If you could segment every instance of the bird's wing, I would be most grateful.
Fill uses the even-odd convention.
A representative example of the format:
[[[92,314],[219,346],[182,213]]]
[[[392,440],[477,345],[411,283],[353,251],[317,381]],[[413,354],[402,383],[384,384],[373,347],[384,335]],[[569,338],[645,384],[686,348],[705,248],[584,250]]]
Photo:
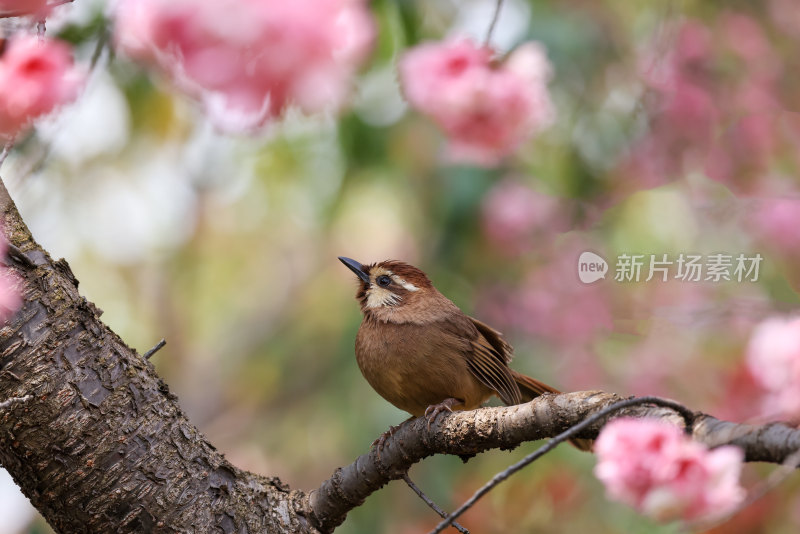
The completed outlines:
[[[498,333],[486,325],[464,315],[448,319],[447,327],[455,334],[466,339],[468,343],[465,348],[464,354],[469,370],[481,383],[495,391],[503,402],[508,405],[519,404],[521,400],[521,394],[519,388],[512,375],[507,363],[510,358],[511,347],[503,340]]]
[[[510,369],[511,376],[520,390],[521,394],[521,402],[526,402],[543,393],[560,393],[559,390],[540,381]],[[495,330],[489,326],[471,317],[470,318],[478,330],[495,349],[504,356],[506,364],[511,362],[513,355],[513,349],[510,344],[506,342],[501,333]]]
[[[480,334],[482,334],[486,340],[503,358],[503,359],[506,364],[510,363],[513,357],[513,347],[503,338],[501,333],[482,322],[472,317],[468,317],[475,326]]]

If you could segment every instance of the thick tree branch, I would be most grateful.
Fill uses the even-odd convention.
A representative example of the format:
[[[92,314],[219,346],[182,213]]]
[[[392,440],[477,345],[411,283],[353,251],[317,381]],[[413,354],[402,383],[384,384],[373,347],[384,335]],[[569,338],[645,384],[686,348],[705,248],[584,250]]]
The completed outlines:
[[[424,417],[404,424],[386,442],[379,456],[375,450],[360,457],[351,465],[337,469],[333,476],[308,496],[312,522],[323,532],[330,531],[343,521],[348,511],[362,503],[366,497],[392,480],[401,478],[414,463],[437,453],[464,455],[476,454],[494,448],[511,449],[525,442],[551,437],[579,423],[590,415],[622,399],[618,395],[596,391],[542,395],[526,404],[516,406],[484,408],[468,412],[456,412],[440,418],[429,430]],[[696,413],[691,433],[694,439],[713,447],[729,443],[739,446],[744,450],[746,460],[780,463],[800,448],[800,430],[778,423],[760,426],[726,422],[702,413]],[[659,418],[683,427],[684,418],[672,409],[650,406],[636,406],[620,410],[615,415],[577,435],[582,438],[594,438],[608,419],[622,416]]]
[[[296,510],[304,501],[304,494],[291,491],[277,479],[245,472],[231,465],[185,417],[177,401],[146,359],[124,344],[99,318],[101,311],[78,294],[76,279],[64,260],[54,261],[34,242],[2,184],[0,196],[4,233],[24,260],[11,256],[9,261],[20,278],[24,302],[18,313],[0,329],[0,401],[6,401],[0,413],[0,462],[56,531],[65,533],[198,532],[314,532]],[[10,401],[29,397],[25,403]]]

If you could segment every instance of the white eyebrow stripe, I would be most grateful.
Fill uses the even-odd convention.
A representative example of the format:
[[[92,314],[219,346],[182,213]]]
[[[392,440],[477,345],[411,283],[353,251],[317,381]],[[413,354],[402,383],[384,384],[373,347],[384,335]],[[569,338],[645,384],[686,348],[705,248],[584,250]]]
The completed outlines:
[[[390,276],[393,281],[408,291],[414,292],[419,290],[418,287],[408,282],[396,275],[390,273]]]

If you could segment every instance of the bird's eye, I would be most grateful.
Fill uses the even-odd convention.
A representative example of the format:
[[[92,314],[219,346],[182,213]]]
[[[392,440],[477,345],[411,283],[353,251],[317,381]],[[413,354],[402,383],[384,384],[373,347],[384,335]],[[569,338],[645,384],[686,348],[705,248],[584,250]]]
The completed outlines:
[[[383,287],[387,287],[391,284],[391,280],[389,276],[385,275],[380,275],[376,280],[379,286]]]

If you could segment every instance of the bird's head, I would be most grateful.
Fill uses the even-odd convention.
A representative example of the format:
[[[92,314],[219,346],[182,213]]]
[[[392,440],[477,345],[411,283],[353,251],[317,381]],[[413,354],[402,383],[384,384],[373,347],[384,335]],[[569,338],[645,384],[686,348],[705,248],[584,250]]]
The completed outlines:
[[[395,322],[416,322],[424,320],[430,313],[428,309],[444,298],[434,287],[424,272],[417,268],[401,261],[390,260],[367,265],[346,257],[339,257],[340,261],[357,275],[360,282],[356,297],[365,316],[371,315],[381,320]]]

